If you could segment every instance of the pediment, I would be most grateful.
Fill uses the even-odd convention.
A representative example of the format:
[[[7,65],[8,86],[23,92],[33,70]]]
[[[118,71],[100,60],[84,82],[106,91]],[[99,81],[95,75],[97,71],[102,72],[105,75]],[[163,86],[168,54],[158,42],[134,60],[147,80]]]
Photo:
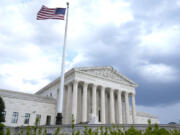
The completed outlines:
[[[128,84],[137,86],[137,84],[123,75],[113,68],[111,67],[96,67],[92,68],[90,67],[88,68],[77,68],[78,71],[79,69],[79,71],[87,73],[93,75],[104,78],[114,80],[120,82],[122,82]]]

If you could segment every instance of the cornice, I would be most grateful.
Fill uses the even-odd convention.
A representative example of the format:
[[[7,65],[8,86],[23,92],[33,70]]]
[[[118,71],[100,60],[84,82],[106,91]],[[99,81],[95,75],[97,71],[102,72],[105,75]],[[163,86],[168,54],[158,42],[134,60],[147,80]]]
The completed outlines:
[[[36,94],[40,94],[45,91],[49,88],[55,85],[59,82],[60,82],[61,78],[59,77],[57,78],[53,81],[49,83],[49,84],[42,88],[40,90],[35,93]],[[74,71],[74,68],[72,68],[72,69],[65,73],[65,78],[66,78],[71,75]]]
[[[157,119],[158,119],[158,117],[154,115],[143,112],[136,112],[136,114],[137,116],[146,117]]]
[[[21,92],[17,92],[8,90],[0,89],[0,95],[1,97],[5,97],[19,99],[31,101],[35,101],[39,102],[52,104],[56,104],[56,100],[52,98],[48,97],[44,97],[39,95],[31,94]]]

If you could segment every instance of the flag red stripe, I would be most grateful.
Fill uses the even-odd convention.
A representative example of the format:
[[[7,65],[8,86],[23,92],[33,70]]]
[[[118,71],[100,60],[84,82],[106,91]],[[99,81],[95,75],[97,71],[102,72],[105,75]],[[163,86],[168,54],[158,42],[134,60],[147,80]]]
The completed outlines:
[[[52,10],[56,10],[56,8],[52,8],[42,7],[41,10],[43,9]]]
[[[64,18],[64,16],[52,16],[54,17],[50,16],[44,16],[38,15],[37,18]]]
[[[37,18],[64,18],[64,16],[59,16],[55,15],[57,16],[52,16],[42,15],[38,15]]]
[[[51,10],[47,9],[42,9],[39,11],[43,11],[54,12],[57,10],[55,9]]]
[[[36,16],[40,16],[51,17],[55,16],[56,17],[65,17],[62,15],[55,15],[51,16],[53,15],[43,14],[40,13]]]
[[[64,18],[56,17],[51,18],[47,17],[38,17],[37,20],[38,20],[51,19],[57,19],[64,20]]]

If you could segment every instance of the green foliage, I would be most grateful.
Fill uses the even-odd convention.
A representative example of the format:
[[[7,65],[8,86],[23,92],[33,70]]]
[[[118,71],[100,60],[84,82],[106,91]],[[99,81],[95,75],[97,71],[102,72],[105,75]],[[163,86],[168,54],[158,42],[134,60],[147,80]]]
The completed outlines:
[[[60,127],[58,127],[55,132],[54,135],[58,135],[60,131]]]
[[[23,135],[24,131],[24,130],[23,126],[22,128],[18,134],[19,135]]]
[[[9,128],[6,128],[6,135],[11,135],[10,130]]]
[[[37,127],[39,122],[39,118],[37,117],[35,121],[35,126]]]
[[[32,135],[32,130],[30,126],[27,126],[26,129],[26,135]]]
[[[84,135],[88,135],[88,130],[87,126],[84,126],[84,132],[83,130]]]
[[[132,125],[126,132],[125,130],[125,135],[142,135],[142,132],[138,130],[136,130]]]
[[[77,131],[75,135],[80,135],[80,131]]]
[[[42,127],[40,127],[38,131],[38,135],[41,135],[42,133]]]
[[[5,117],[4,119],[3,113],[5,110],[5,105],[3,100],[0,96],[0,123],[5,122]]]
[[[47,129],[45,127],[43,135],[47,135]]]
[[[4,130],[3,130],[5,126],[4,125],[0,123],[0,135],[4,135]]]
[[[104,131],[103,126],[100,126],[100,135],[104,135]]]
[[[148,126],[145,130],[144,132],[136,129],[132,126],[127,130],[124,128],[124,126],[121,127],[113,125],[112,127],[106,127],[100,126],[100,127],[95,129],[89,128],[86,126],[84,126],[84,129],[81,133],[78,129],[78,131],[75,131],[74,118],[74,116],[72,116],[73,120],[72,121],[72,135],[180,135],[180,131],[176,129],[171,130],[173,129],[168,130],[164,128],[159,128],[158,124],[152,125],[151,126],[151,121],[148,121]],[[36,125],[31,127],[27,125],[25,135],[47,135],[47,130],[46,128],[42,129],[42,126],[39,126],[39,127]],[[4,133],[4,130],[0,130],[0,135],[11,135],[11,133],[9,128],[6,128],[6,133]],[[60,127],[57,127],[56,131],[52,134],[55,135],[65,135],[65,133],[60,133]],[[23,126],[18,134],[19,135],[24,135],[24,130]],[[1,129],[5,128],[4,127],[4,125],[0,124]]]
[[[74,129],[75,131],[75,126],[74,121],[75,123],[74,115],[72,113],[72,135],[76,134],[73,132],[75,132]]]

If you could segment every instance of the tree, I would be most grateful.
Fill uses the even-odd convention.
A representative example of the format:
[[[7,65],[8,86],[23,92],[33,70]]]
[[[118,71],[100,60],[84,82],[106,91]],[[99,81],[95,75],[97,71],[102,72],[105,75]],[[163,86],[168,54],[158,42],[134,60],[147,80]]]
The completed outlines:
[[[3,100],[0,96],[0,123],[5,122],[5,119],[3,113],[5,110],[5,105]]]

